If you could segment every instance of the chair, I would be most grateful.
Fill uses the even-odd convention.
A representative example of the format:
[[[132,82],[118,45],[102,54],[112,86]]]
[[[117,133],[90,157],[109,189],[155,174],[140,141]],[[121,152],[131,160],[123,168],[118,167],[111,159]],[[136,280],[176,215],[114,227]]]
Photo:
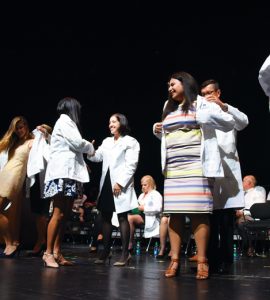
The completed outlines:
[[[249,240],[254,242],[254,248],[256,249],[257,242],[261,239],[265,245],[265,240],[269,240],[270,226],[270,203],[265,202],[267,203],[256,203],[251,206],[250,210],[251,216],[251,217],[255,220],[244,223],[244,227],[247,233]]]

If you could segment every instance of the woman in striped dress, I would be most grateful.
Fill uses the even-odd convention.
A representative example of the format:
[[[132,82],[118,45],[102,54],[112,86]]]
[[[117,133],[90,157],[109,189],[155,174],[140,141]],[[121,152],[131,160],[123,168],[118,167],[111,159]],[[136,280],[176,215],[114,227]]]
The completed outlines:
[[[227,114],[221,111],[219,107],[213,103],[206,104],[203,98],[198,95],[198,90],[196,81],[189,73],[182,72],[171,75],[168,85],[169,98],[164,107],[162,118],[162,123],[156,123],[154,126],[154,131],[157,136],[162,134],[162,144],[164,163],[163,171],[165,179],[164,184],[164,213],[171,213],[169,228],[169,232],[171,247],[171,262],[169,267],[165,273],[165,277],[172,277],[176,276],[179,270],[179,260],[181,245],[181,238],[183,234],[185,216],[188,215],[191,220],[192,228],[196,242],[198,253],[197,279],[208,279],[208,265],[206,255],[207,246],[209,235],[209,224],[208,215],[212,212],[213,206],[212,190],[213,186],[213,179],[205,175],[202,158],[204,155],[202,146],[203,126],[223,128],[226,132],[233,124],[233,119]]]

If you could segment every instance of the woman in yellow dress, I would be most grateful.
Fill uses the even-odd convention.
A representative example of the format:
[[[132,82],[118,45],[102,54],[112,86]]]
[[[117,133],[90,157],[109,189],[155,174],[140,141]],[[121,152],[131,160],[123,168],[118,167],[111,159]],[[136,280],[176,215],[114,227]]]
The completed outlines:
[[[19,235],[21,219],[21,211],[25,188],[24,183],[25,183],[28,157],[30,151],[34,136],[29,130],[28,121],[22,116],[18,116],[13,118],[7,131],[0,141],[0,154],[1,158],[0,171],[0,233],[5,243],[5,249],[1,256],[5,258],[12,258],[20,251],[19,242]]]

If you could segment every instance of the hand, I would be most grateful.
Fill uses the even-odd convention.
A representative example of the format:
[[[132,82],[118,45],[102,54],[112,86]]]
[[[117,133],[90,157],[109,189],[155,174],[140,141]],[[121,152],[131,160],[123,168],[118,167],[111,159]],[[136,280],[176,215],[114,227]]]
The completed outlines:
[[[236,210],[236,217],[238,217],[238,218],[243,216],[244,215],[242,210]]]
[[[216,104],[220,106],[222,110],[226,112],[227,110],[228,112],[228,108],[227,104],[226,104],[220,100],[220,99],[217,95],[213,94],[209,94],[211,95],[206,95],[205,98],[207,101],[216,103]]]
[[[121,194],[122,190],[122,186],[121,186],[117,183],[116,183],[113,188],[113,195],[117,197]]]
[[[47,129],[46,131],[46,127],[45,129],[42,125],[39,125],[35,128],[38,130],[43,134],[46,139],[48,136],[49,135]]]
[[[157,133],[161,133],[162,131],[162,122],[157,122],[159,123],[155,123],[154,126],[154,132]]]

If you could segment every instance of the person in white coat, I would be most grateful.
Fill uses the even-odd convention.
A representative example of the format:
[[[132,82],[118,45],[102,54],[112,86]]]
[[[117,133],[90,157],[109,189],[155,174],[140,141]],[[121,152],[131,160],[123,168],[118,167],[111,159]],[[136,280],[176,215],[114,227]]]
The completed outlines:
[[[244,207],[244,194],[243,190],[241,168],[236,145],[237,139],[237,132],[243,130],[248,124],[248,116],[231,105],[225,103],[220,99],[221,93],[218,81],[211,79],[204,81],[201,85],[201,95],[210,102],[216,103],[222,110],[232,116],[235,121],[234,129],[226,132],[216,129],[216,133],[220,156],[224,172],[224,177],[215,179],[213,196],[214,200],[213,205],[213,213],[210,217],[210,238],[208,248],[208,256],[210,272],[224,273],[229,271],[230,266],[233,262],[233,242],[234,230],[235,210]]]
[[[49,212],[50,202],[48,199],[44,199],[43,197],[45,173],[49,152],[49,143],[52,131],[52,129],[48,124],[43,124],[36,127],[36,129],[32,131],[35,137],[29,155],[27,166],[27,178],[29,183],[27,186],[27,191],[29,195],[30,199],[31,207],[31,212],[35,215],[35,220],[37,236],[33,249],[27,252],[27,256],[39,256],[45,249],[46,245],[47,227],[49,219]]]
[[[169,99],[165,104],[162,117],[162,122],[154,124],[154,134],[161,139],[161,148],[162,170],[165,178],[164,185],[164,213],[170,213],[169,233],[171,248],[171,262],[165,273],[165,277],[175,277],[179,270],[180,261],[179,259],[186,214],[190,217],[198,252],[197,269],[196,278],[200,280],[207,279],[209,274],[207,258],[207,247],[209,235],[209,216],[213,208],[213,198],[212,194],[213,184],[213,177],[224,177],[224,172],[218,147],[215,129],[226,131],[231,131],[236,123],[230,114],[224,112],[217,104],[208,101],[198,95],[199,91],[196,80],[189,74],[185,72],[178,72],[170,75],[168,85]]]
[[[50,198],[53,202],[53,209],[52,216],[48,225],[47,236],[47,247],[43,257],[44,265],[48,267],[57,268],[61,265],[66,266],[74,264],[65,259],[61,252],[61,242],[65,229],[66,221],[72,210],[74,199],[78,198],[82,193],[83,182],[89,182],[89,175],[87,167],[82,153],[90,154],[94,154],[94,148],[92,143],[82,138],[80,131],[80,119],[81,105],[75,98],[67,97],[59,101],[57,106],[57,110],[59,117],[54,126],[51,138],[50,147],[50,152],[46,170],[45,179],[44,198]]]
[[[102,162],[102,173],[100,181],[100,187],[97,204],[97,209],[101,212],[102,218],[102,225],[104,249],[99,258],[94,262],[97,264],[104,264],[107,258],[111,258],[110,248],[111,244],[112,226],[111,220],[114,211],[117,214],[120,228],[122,247],[122,253],[119,261],[115,262],[113,266],[123,266],[129,263],[131,257],[128,248],[130,233],[130,227],[128,221],[128,212],[137,207],[137,197],[134,188],[134,176],[138,163],[140,148],[138,141],[134,138],[128,135],[130,131],[127,118],[123,114],[115,113],[109,118],[109,129],[111,133],[111,137],[106,137],[98,148],[93,156],[87,156],[93,162]]]
[[[270,54],[265,60],[262,65],[259,71],[258,79],[261,86],[265,94],[265,95],[269,97],[269,111],[270,109]]]
[[[131,251],[133,247],[134,241],[134,235],[136,226],[144,224],[144,237],[149,238],[154,237],[159,235],[160,224],[160,220],[159,216],[162,208],[162,196],[156,189],[156,185],[155,181],[153,177],[149,175],[146,175],[141,178],[141,186],[142,192],[138,198],[138,208],[134,210],[128,214],[128,219],[130,226],[130,232],[129,251]],[[165,244],[162,239],[162,251],[165,251]]]
[[[250,209],[254,203],[266,203],[266,191],[264,187],[257,185],[257,181],[254,175],[246,175],[243,179],[243,188],[245,193],[244,198],[244,208],[236,211],[236,221],[238,232],[242,239],[242,252],[248,251],[246,253],[249,258],[255,256],[255,250],[249,237],[245,227],[246,224],[254,220],[251,215]]]

